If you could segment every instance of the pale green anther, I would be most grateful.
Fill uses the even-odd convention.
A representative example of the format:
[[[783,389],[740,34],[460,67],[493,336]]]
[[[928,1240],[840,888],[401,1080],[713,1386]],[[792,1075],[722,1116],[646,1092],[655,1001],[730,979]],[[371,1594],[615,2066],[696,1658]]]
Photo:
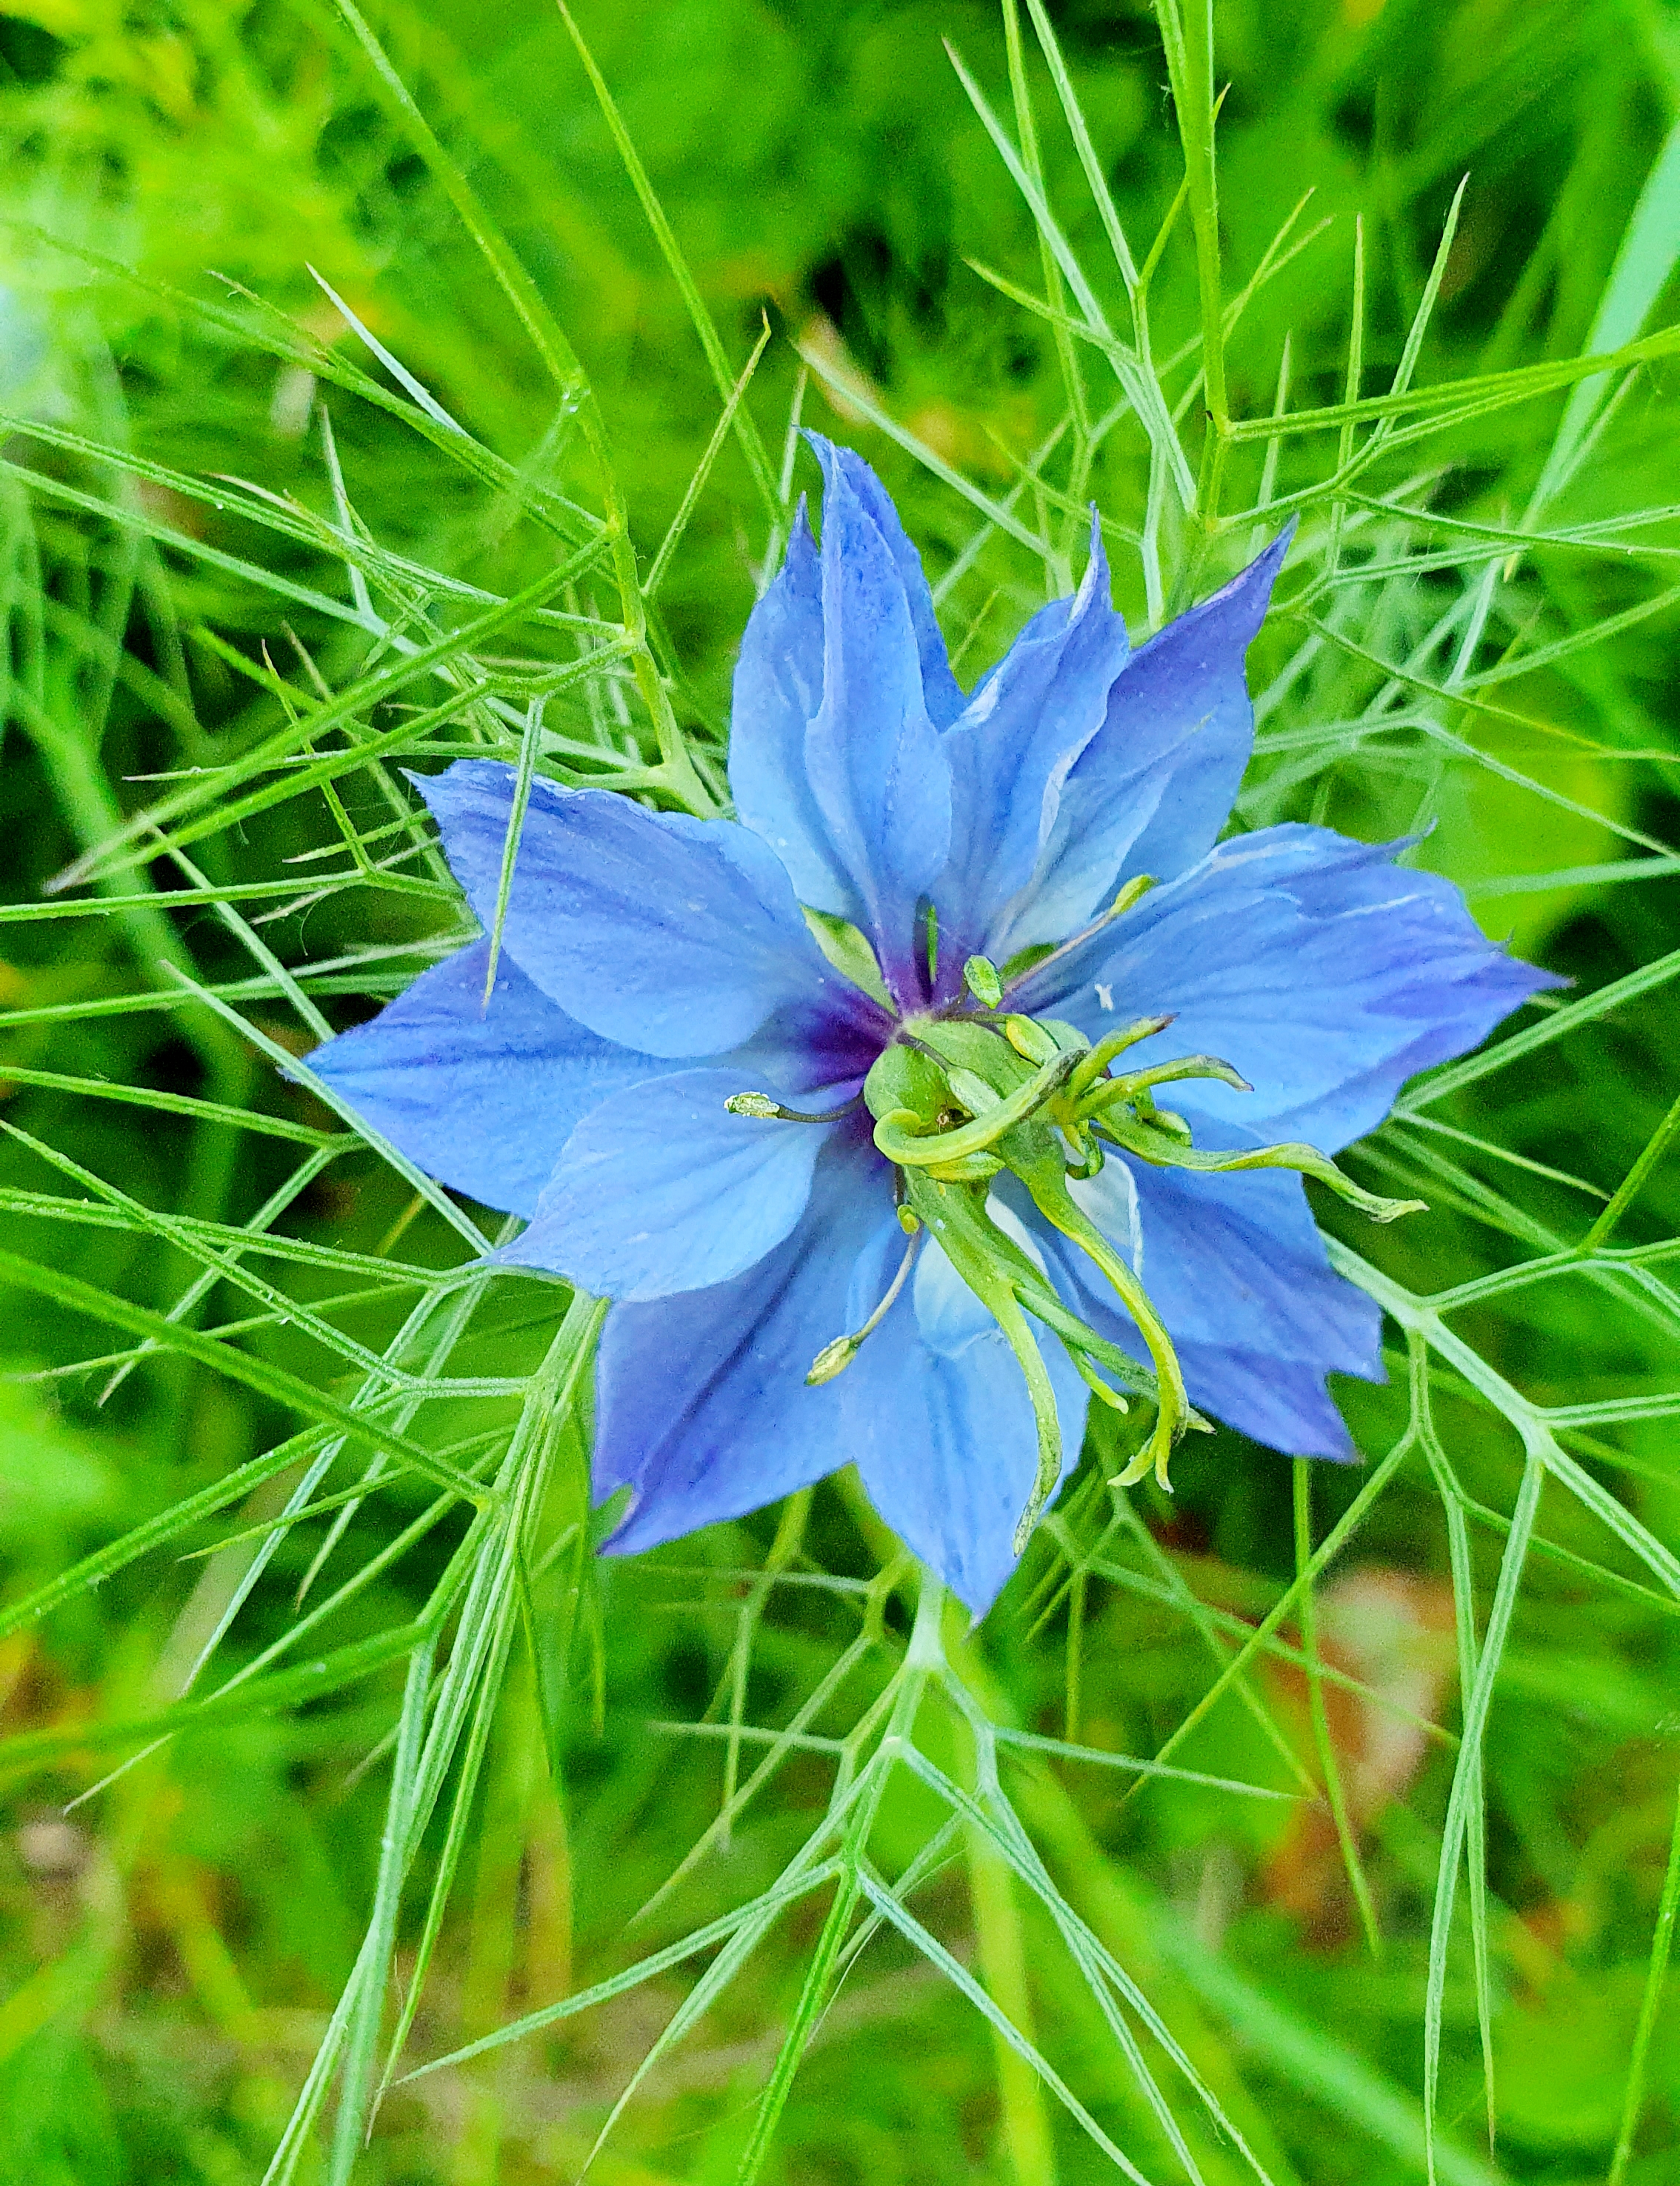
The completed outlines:
[[[1054,1037],[1043,1025],[1025,1016],[1012,1015],[1002,1020],[1002,1029],[1011,1046],[1025,1059],[1039,1065],[1048,1062],[1061,1051]]]
[[[846,1368],[865,1341],[882,1322],[899,1297],[909,1278],[920,1248],[919,1220],[904,1225],[913,1232],[893,1279],[881,1301],[860,1328],[833,1340],[819,1352],[805,1377],[807,1386],[818,1387],[837,1377]]]
[[[988,1009],[996,1009],[1001,1002],[1003,990],[1001,977],[997,967],[986,956],[977,955],[968,958],[965,967],[965,982],[970,993]]]
[[[751,1090],[728,1097],[724,1104],[726,1113],[760,1118],[819,1125],[834,1123],[850,1114],[860,1103],[857,1096],[829,1110],[811,1112],[791,1108],[761,1092]]]
[[[848,1335],[833,1340],[819,1352],[804,1377],[807,1386],[819,1387],[836,1378],[849,1364],[860,1347],[861,1337]]]
[[[874,952],[865,936],[854,925],[842,918],[801,906],[806,923],[824,956],[837,972],[886,1009],[892,1010],[892,1001]]]
[[[1001,1096],[991,1086],[972,1072],[959,1068],[952,1068],[948,1073],[948,1081],[955,1100],[976,1117],[983,1116],[999,1106]]]
[[[1117,918],[1134,905],[1156,884],[1153,875],[1137,875],[1122,887],[1104,916],[1104,922]]]
[[[906,1204],[901,1204],[897,1210],[897,1217],[900,1226],[906,1235],[913,1236],[921,1229],[921,1219],[913,1209]]]

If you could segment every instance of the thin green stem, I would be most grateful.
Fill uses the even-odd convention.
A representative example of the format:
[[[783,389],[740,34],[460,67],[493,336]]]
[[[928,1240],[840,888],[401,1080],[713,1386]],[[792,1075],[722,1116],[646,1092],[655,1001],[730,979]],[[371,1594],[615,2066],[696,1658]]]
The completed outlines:
[[[826,2004],[861,1892],[860,1870],[897,1748],[910,1737],[928,1678],[944,1660],[941,1630],[945,1592],[943,1583],[925,1568],[921,1574],[915,1623],[886,1733],[871,1764],[875,1778],[860,1790],[848,1823],[842,1850],[842,1870],[825,1923],[811,1956],[792,2023],[760,2102],[737,2175],[737,2186],[753,2186],[760,2174],[797,2073]]]
[[[1314,1592],[1308,1574],[1312,1561],[1311,1460],[1297,1456],[1293,1461],[1293,1495],[1296,1561],[1300,1589],[1297,1618],[1307,1667],[1308,1702],[1315,1746],[1347,1875],[1373,1957],[1381,1956],[1382,1941],[1370,1890],[1359,1853],[1356,1828],[1349,1811],[1340,1764],[1330,1731],[1320,1664]]]
[[[1680,1908],[1680,1802],[1678,1798],[1666,1874],[1628,2075],[1619,2132],[1606,2186],[1623,2186],[1642,2107],[1648,2054],[1665,1984],[1677,1916]]]
[[[1608,1203],[1576,1249],[1577,1256],[1588,1255],[1605,1242],[1680,1131],[1680,1098],[1677,1098]]]

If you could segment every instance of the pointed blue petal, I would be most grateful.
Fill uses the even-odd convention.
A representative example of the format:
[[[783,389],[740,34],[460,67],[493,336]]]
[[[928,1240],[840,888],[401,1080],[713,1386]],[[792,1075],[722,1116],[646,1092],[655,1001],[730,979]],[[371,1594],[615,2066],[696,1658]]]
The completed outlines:
[[[801,497],[782,569],[748,618],[734,679],[729,756],[730,786],[740,820],[771,846],[786,868],[801,902],[855,922],[867,915],[855,886],[834,850],[805,771],[805,733],[821,702],[825,665],[820,565]]]
[[[830,444],[812,432],[805,437],[826,466],[831,458],[843,472],[860,507],[872,520],[898,568],[916,638],[927,711],[936,726],[943,728],[957,718],[966,704],[963,694],[950,670],[949,656],[920,556],[907,535],[889,495],[869,464],[854,451]]]
[[[950,782],[939,735],[927,710],[915,627],[903,577],[889,543],[860,499],[837,450],[817,441],[826,477],[820,556],[825,659],[822,703],[805,736],[806,774],[817,808],[874,939],[888,983],[907,1005],[922,999],[915,949],[916,909],[944,865],[950,834]]]
[[[373,1020],[331,1039],[308,1056],[309,1066],[378,1131],[429,1175],[492,1207],[529,1218],[570,1131],[581,1117],[619,1088],[644,1079],[658,1067],[649,1057],[605,1041],[565,1015],[503,955],[487,1009],[484,996],[490,944],[482,939],[428,970]]]
[[[1037,1470],[1036,1427],[1022,1370],[1004,1337],[949,1267],[932,1239],[918,1268],[913,1297],[899,1300],[840,1378],[853,1457],[876,1509],[910,1549],[945,1581],[977,1617],[984,1613],[1014,1567],[1013,1532],[1030,1497]],[[1056,1341],[1047,1338],[1042,1348],[1056,1397],[1064,1450],[1064,1477],[1078,1460],[1089,1395]],[[866,1245],[852,1285],[850,1314],[860,1316],[885,1292],[903,1246],[895,1224]]]
[[[1018,911],[1006,940],[1010,950],[1061,939],[1089,922],[1125,879],[1141,872],[1167,881],[1193,866],[1213,846],[1229,812],[1252,748],[1252,710],[1243,670],[1246,651],[1263,619],[1275,578],[1292,534],[1291,526],[1225,588],[1177,619],[1131,656],[1112,686],[1103,725],[1085,747],[1068,777],[1031,898]]]
[[[755,1088],[739,1068],[684,1071],[630,1088],[585,1116],[568,1139],[540,1199],[535,1220],[500,1256],[510,1264],[545,1267],[613,1300],[639,1302],[725,1283],[753,1265],[790,1233],[804,1210],[817,1158],[836,1126],[792,1123],[731,1113],[724,1106],[730,1096]],[[856,1090],[854,1083],[826,1090],[836,1106]]]
[[[594,1488],[598,1499],[628,1484],[636,1496],[608,1550],[638,1550],[747,1512],[838,1469],[851,1456],[839,1381],[810,1389],[804,1378],[819,1350],[843,1331],[851,1272],[866,1236],[887,1225],[901,1237],[892,1214],[888,1170],[860,1125],[837,1131],[818,1161],[807,1208],[797,1227],[753,1269],[730,1282],[644,1304],[616,1306],[608,1315],[597,1364]]]
[[[1222,1421],[1265,1447],[1291,1456],[1311,1457],[1343,1464],[1358,1463],[1361,1455],[1325,1383],[1324,1370],[1308,1362],[1276,1359],[1231,1346],[1207,1346],[1188,1342],[1179,1347],[1180,1363],[1192,1401],[1211,1419]],[[1384,1381],[1386,1374],[1375,1373],[1360,1378]]]
[[[1112,689],[1128,655],[1124,625],[1110,603],[1108,573],[1099,526],[1093,519],[1090,561],[1077,595],[1034,619],[947,731],[943,748],[953,776],[953,817],[949,866],[933,889],[940,921],[942,950],[957,972],[967,956],[982,950],[1002,961],[1016,949],[1015,923],[1024,911],[1030,917],[1042,886],[1040,870],[1054,840],[1065,786],[1105,719]]]
[[[1134,1168],[1142,1251],[1142,1281],[1177,1342],[1231,1350],[1380,1380],[1380,1311],[1371,1299],[1333,1271],[1299,1176],[1289,1172],[1251,1171],[1210,1177],[1136,1163]],[[1212,1136],[1211,1142],[1231,1146],[1259,1141],[1229,1130]]]
[[[1324,829],[1286,825],[1234,838],[1062,961],[1022,984],[1020,1007],[1070,1018],[1091,1037],[1146,1013],[1176,1012],[1175,1022],[1134,1051],[1140,1062],[1199,1051],[1224,1057],[1254,1085],[1251,1094],[1197,1080],[1173,1093],[1184,1113],[1257,1130],[1268,1139],[1302,1137],[1332,1152],[1376,1127],[1404,1082],[1419,1070],[1470,1049],[1530,995],[1560,982],[1489,944],[1469,914],[1459,889],[1436,875],[1394,865],[1395,845],[1365,846]]]
[[[737,1046],[779,1008],[846,1004],[845,992],[812,942],[786,872],[767,844],[736,824],[650,812],[612,791],[568,790],[540,777],[534,784],[521,837],[502,944],[528,977],[577,1019],[605,1038],[658,1057],[706,1057]],[[493,923],[513,788],[513,770],[492,761],[462,760],[437,777],[412,776],[437,820],[451,867],[483,925]]]

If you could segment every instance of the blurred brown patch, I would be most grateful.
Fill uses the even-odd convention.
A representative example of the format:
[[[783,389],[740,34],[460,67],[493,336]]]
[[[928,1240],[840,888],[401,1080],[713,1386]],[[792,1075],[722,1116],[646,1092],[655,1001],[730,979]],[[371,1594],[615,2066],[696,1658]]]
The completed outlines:
[[[815,365],[822,368],[816,374],[818,384],[832,411],[845,425],[855,427],[865,422],[865,411],[845,400],[845,390],[854,389],[862,403],[884,407],[879,389],[854,358],[836,325],[826,313],[817,310],[798,328],[795,346]]]
[[[1349,1572],[1324,1589],[1317,1601],[1320,1657],[1326,1667],[1361,1681],[1364,1693],[1326,1680],[1322,1688],[1330,1735],[1353,1830],[1363,1836],[1390,1803],[1405,1796],[1422,1765],[1430,1740],[1423,1724],[1436,1722],[1455,1665],[1451,1590],[1446,1584],[1397,1570],[1373,1567]],[[1355,1909],[1329,1805],[1302,1803],[1263,1871],[1263,1887],[1268,1901],[1299,1920],[1310,1943],[1326,1949],[1339,1945],[1354,1931]],[[1281,1711],[1294,1720],[1303,1754],[1313,1756],[1307,1678],[1293,1666],[1273,1662],[1267,1674]]]

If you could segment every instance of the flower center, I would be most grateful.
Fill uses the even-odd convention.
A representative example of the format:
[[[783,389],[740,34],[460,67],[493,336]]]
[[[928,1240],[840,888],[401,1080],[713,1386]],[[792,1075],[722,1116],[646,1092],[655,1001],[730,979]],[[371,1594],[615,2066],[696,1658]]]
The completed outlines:
[[[1061,1477],[1063,1454],[1053,1386],[1029,1316],[1060,1339],[1078,1372],[1100,1399],[1122,1413],[1130,1409],[1123,1388],[1154,1402],[1152,1432],[1120,1477],[1123,1486],[1153,1474],[1168,1488],[1170,1453],[1186,1428],[1210,1427],[1190,1404],[1173,1340],[1133,1268],[1084,1206],[1074,1187],[1097,1178],[1111,1152],[1158,1167],[1217,1173],[1275,1167],[1314,1177],[1380,1222],[1421,1207],[1366,1193],[1314,1147],[1294,1142],[1234,1152],[1197,1147],[1185,1118],[1156,1103],[1157,1088],[1196,1079],[1253,1090],[1229,1062],[1198,1053],[1126,1069],[1127,1051],[1168,1028],[1171,1015],[1141,1017],[1093,1044],[1072,1024],[1008,1011],[1005,978],[986,957],[969,958],[960,1002],[904,1018],[868,1073],[861,1094],[843,1107],[812,1114],[787,1108],[764,1093],[740,1093],[725,1102],[731,1113],[794,1122],[832,1124],[865,1104],[874,1118],[874,1144],[893,1166],[899,1215],[910,1243],[882,1299],[860,1327],[825,1345],[805,1378],[817,1387],[842,1372],[904,1290],[924,1232],[932,1236],[996,1322],[1020,1364],[1033,1406],[1038,1442],[1038,1477],[1016,1533],[1018,1555]],[[1067,1309],[1036,1258],[994,1219],[988,1206],[995,1183],[1007,1174],[1030,1200],[1041,1220],[1093,1262],[1147,1347],[1152,1373]],[[1146,883],[1123,889],[1097,928],[1135,903]]]

